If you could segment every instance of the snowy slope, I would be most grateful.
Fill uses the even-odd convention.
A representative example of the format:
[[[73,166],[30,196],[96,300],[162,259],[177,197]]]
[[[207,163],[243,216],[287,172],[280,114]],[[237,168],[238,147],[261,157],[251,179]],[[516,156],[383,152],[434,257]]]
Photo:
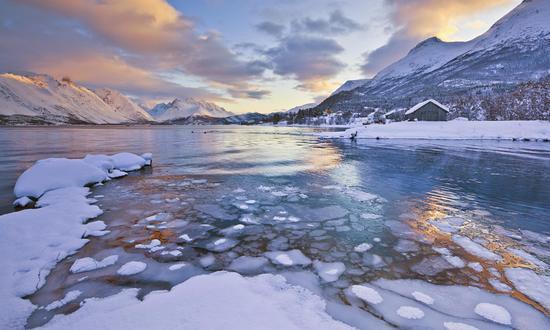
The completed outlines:
[[[215,104],[208,102],[196,100],[191,98],[183,99],[176,98],[172,102],[166,103],[161,103],[152,108],[149,113],[155,120],[160,122],[171,121],[191,117],[201,116],[218,118],[222,118],[234,115],[234,114]]]
[[[136,104],[130,99],[126,96],[115,90],[107,88],[102,88],[94,91],[104,102],[113,108],[116,113],[125,117],[129,121],[134,121],[138,122],[143,121],[153,121],[152,116],[141,107]]]
[[[504,45],[513,40],[523,40],[550,39],[550,1],[546,0],[524,0],[520,5],[496,22],[487,32],[473,40],[476,43],[474,48],[486,48],[498,45]]]
[[[420,43],[408,53],[405,57],[379,72],[375,78],[376,80],[396,77],[400,77],[416,73],[423,73],[432,71],[440,67],[472,47],[473,42],[445,42],[436,37],[432,37]]]
[[[349,91],[361,86],[364,85],[370,81],[370,79],[358,79],[356,80],[348,80],[332,93],[331,96],[340,93],[340,92]]]
[[[0,73],[0,116],[27,116],[26,118],[38,119],[44,122],[53,123],[89,123],[100,124],[131,122],[134,117],[128,108],[123,112],[117,111],[91,90],[67,80],[57,80],[47,75],[29,73],[24,74]]]

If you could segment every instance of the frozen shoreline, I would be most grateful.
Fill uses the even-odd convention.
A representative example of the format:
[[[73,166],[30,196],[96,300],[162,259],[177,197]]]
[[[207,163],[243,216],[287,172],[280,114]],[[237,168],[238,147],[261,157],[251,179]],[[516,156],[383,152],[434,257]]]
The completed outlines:
[[[354,126],[342,132],[328,132],[318,133],[317,135],[323,138],[349,138],[357,131],[357,139],[408,139],[473,140],[550,140],[550,122],[540,121],[476,121],[454,120],[445,122],[396,122],[384,125],[380,124],[376,124],[364,126]]]

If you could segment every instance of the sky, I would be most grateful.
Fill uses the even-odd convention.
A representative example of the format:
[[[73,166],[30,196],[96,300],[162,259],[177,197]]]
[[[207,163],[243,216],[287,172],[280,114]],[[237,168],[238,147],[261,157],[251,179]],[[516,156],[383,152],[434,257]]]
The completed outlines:
[[[173,99],[190,97],[213,102],[235,113],[256,112],[267,113],[291,108],[302,104],[321,101],[346,80],[370,78],[386,66],[401,58],[421,40],[434,36],[446,41],[465,41],[482,34],[497,20],[519,4],[522,0],[300,0],[0,0],[0,72],[25,72],[46,73],[58,78],[67,77],[90,88],[107,87],[117,89],[147,106]]]

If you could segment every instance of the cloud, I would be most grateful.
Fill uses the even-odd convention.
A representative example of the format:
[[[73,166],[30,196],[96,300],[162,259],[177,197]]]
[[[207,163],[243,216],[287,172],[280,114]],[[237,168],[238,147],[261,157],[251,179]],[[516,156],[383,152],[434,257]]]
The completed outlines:
[[[238,98],[260,99],[262,99],[267,96],[268,96],[272,93],[271,92],[267,90],[244,90],[230,89],[229,92],[233,97]]]
[[[317,91],[327,86],[319,82],[333,77],[345,67],[345,64],[338,60],[335,56],[344,50],[335,40],[325,38],[308,36],[289,36],[282,39],[279,45],[266,51],[265,54],[270,60],[273,66],[273,73],[284,76],[290,76],[300,81],[303,88]]]
[[[456,25],[458,20],[477,12],[512,3],[514,0],[471,0],[451,1],[429,0],[385,0],[391,9],[390,22],[395,28],[394,32],[389,39],[387,44],[365,55],[365,62],[361,67],[364,74],[368,76],[375,74],[388,65],[400,59],[419,42],[434,35],[444,40],[451,38],[458,30]]]
[[[269,35],[276,37],[281,37],[285,29],[285,26],[275,23],[267,21],[261,23],[256,25],[256,27],[258,30],[268,34]]]
[[[300,20],[295,20],[291,23],[292,29],[295,33],[307,33],[323,35],[341,35],[365,29],[364,26],[347,17],[339,10],[335,10],[330,14],[328,19],[314,19],[307,17]]]
[[[248,89],[250,81],[261,77],[265,69],[256,63],[243,60],[225,46],[219,34],[211,31],[200,34],[195,30],[192,20],[186,17],[164,0],[103,0],[99,1],[77,0],[51,0],[47,1],[29,0],[22,0],[12,4],[16,27],[27,33],[16,31],[19,37],[26,42],[41,34],[49,43],[38,43],[43,47],[30,52],[33,56],[24,56],[28,65],[43,57],[52,56],[50,63],[64,55],[52,51],[52,45],[57,45],[65,52],[77,52],[83,49],[95,54],[112,58],[117,57],[120,62],[126,62],[137,68],[149,71],[150,76],[167,71],[195,77],[214,88],[229,88]],[[13,53],[15,58],[21,52],[19,48],[10,48],[5,50]],[[133,82],[133,76],[124,70],[129,85]],[[28,19],[30,13],[35,16],[41,15],[36,21]],[[46,33],[57,30],[61,33]]]
[[[274,74],[285,77],[289,77],[298,81],[297,88],[314,92],[326,91],[335,88],[335,83],[330,81],[347,66],[337,58],[345,49],[331,36],[347,34],[364,29],[362,25],[347,17],[339,10],[334,10],[325,18],[316,19],[308,17],[291,20],[289,29],[279,23],[264,22],[256,26],[261,30],[277,38],[277,45],[261,52],[266,58],[264,69],[271,69]]]

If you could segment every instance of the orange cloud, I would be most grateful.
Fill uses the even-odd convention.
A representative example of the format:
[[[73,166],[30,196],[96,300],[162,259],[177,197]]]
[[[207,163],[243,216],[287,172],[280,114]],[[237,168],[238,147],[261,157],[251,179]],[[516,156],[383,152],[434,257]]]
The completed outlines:
[[[122,47],[137,51],[152,52],[158,52],[165,51],[178,45],[181,41],[181,34],[190,32],[192,26],[191,22],[185,19],[177,10],[164,0],[104,0],[100,1],[88,0],[22,0],[41,8],[47,9],[78,20],[84,23],[104,38]]]
[[[450,39],[459,29],[456,25],[458,20],[472,14],[485,10],[504,5],[508,5],[514,2],[514,0],[470,0],[452,1],[430,0],[392,0],[393,9],[392,20],[402,27],[407,34],[411,37],[423,38],[433,36],[437,36],[443,39]]]

